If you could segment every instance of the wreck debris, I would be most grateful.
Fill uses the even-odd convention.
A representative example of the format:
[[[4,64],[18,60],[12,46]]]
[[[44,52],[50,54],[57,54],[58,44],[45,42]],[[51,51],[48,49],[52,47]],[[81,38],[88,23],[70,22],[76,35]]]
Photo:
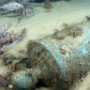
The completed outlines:
[[[41,44],[36,42],[30,41],[28,45],[29,45],[28,48],[28,57],[31,63],[31,66],[34,68],[36,68],[38,65],[41,72],[41,76],[40,74],[39,77],[41,81],[45,86],[49,87],[53,87],[52,90],[58,90],[58,88],[61,89],[60,85],[57,84],[59,84],[58,80],[59,82],[58,76],[59,78],[59,75],[54,73],[60,73],[58,71],[58,67],[56,66],[56,62],[55,62],[53,57],[51,57],[51,54],[46,50],[48,49],[45,49],[43,45],[39,45]],[[49,63],[48,61],[49,58]],[[33,73],[32,74],[33,76]]]
[[[80,79],[84,76],[88,74],[87,73],[90,69],[90,59],[89,61],[90,55],[90,43],[89,43],[90,41],[89,36],[90,38],[90,33],[89,29],[86,28],[86,29],[82,31],[83,33],[83,38],[79,45],[72,50],[69,55],[68,58],[67,58],[65,53],[67,53],[67,51],[63,54],[59,46],[55,42],[51,41],[50,41],[46,38],[41,40],[35,41],[30,41],[27,48],[28,52],[27,51],[29,61],[30,61],[32,67],[32,71],[33,71],[35,70],[33,69],[39,68],[37,69],[41,71],[40,72],[39,75],[36,75],[33,73],[35,72],[31,72],[32,76],[35,75],[39,83],[39,79],[43,84],[43,86],[46,86],[52,88],[52,90],[69,90],[70,86],[72,86],[73,83],[79,79]]]
[[[23,40],[24,37],[26,32],[26,28],[25,30],[24,28],[20,34],[19,33],[15,34],[13,31],[9,32],[6,32],[8,31],[1,33],[3,34],[0,34],[1,35],[0,38],[0,51],[3,51],[5,46],[6,46],[10,45],[16,41],[20,41]]]
[[[65,29],[67,29],[69,33],[67,33],[73,37],[80,36],[82,35],[82,28],[74,24],[69,25],[65,23],[63,23],[64,30]]]

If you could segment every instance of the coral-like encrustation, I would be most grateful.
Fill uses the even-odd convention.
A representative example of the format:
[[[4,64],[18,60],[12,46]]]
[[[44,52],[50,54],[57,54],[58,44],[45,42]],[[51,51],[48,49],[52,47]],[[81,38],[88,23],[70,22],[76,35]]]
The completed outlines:
[[[25,33],[25,29],[24,28],[20,34],[18,33],[14,33],[14,31],[9,32],[7,31],[0,33],[0,54],[3,54],[4,47],[10,45],[16,41],[22,40]]]

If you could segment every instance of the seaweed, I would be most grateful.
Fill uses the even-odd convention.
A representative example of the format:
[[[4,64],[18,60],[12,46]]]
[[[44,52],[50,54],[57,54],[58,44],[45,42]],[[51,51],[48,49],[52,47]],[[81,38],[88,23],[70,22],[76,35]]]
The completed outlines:
[[[66,23],[63,23],[63,26],[67,34],[68,31],[68,35],[72,36],[73,37],[81,36],[82,34],[82,28],[76,25],[77,24],[72,24],[70,25]]]
[[[82,28],[76,25],[77,24],[72,24],[70,25],[66,23],[63,23],[63,29],[62,30],[56,29],[55,28],[55,33],[51,36],[54,38],[58,40],[60,40],[64,39],[69,36],[74,37],[74,38],[78,36],[81,36],[82,34]]]

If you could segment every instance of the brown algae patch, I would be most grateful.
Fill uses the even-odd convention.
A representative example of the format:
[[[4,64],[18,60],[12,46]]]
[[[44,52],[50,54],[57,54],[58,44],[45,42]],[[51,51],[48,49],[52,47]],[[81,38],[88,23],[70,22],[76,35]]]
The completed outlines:
[[[63,23],[63,29],[62,30],[56,29],[54,35],[53,33],[52,37],[58,40],[61,40],[68,36],[74,37],[74,38],[78,36],[81,36],[82,34],[82,28],[78,26],[75,24],[70,24],[70,25],[66,23]]]

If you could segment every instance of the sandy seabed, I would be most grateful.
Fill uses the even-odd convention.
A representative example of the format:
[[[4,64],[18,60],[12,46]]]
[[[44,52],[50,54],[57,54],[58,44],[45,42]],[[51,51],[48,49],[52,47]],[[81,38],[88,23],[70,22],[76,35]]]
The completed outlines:
[[[15,32],[19,32],[24,28],[28,29],[27,30],[26,36],[24,40],[18,44],[12,44],[14,45],[10,46],[10,49],[11,47],[10,52],[13,53],[15,56],[17,52],[21,49],[25,48],[27,43],[29,40],[33,40],[37,39],[42,38],[45,36],[52,34],[54,31],[54,29],[58,28],[62,28],[62,23],[69,23],[69,24],[73,23],[77,23],[82,21],[85,20],[85,16],[89,15],[90,13],[90,0],[72,0],[71,2],[67,2],[63,1],[57,2],[52,3],[52,7],[53,7],[50,12],[46,12],[48,11],[44,9],[46,8],[43,8],[43,3],[42,5],[38,4],[39,5],[35,4],[34,7],[35,5],[34,10],[34,15],[31,17],[27,17],[23,18],[19,23],[17,20],[17,18],[10,18],[4,17],[0,17],[0,25],[4,23],[8,23],[6,22],[12,23],[13,26],[8,30],[14,30]],[[90,72],[83,80],[83,82],[80,82],[80,81],[74,85],[71,89],[72,90],[90,90]],[[5,66],[4,67],[0,61],[0,74],[7,72],[7,68]],[[4,90],[2,89],[0,89],[0,90]]]

